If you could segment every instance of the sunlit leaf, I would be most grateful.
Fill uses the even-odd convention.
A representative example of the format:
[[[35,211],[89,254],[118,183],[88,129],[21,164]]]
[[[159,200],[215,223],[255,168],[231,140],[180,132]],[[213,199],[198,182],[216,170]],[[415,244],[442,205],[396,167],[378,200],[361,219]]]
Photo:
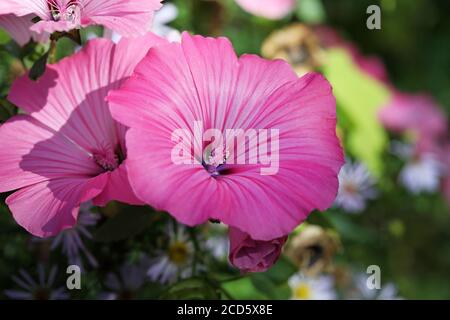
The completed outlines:
[[[212,286],[210,282],[206,281],[206,279],[196,278],[192,278],[183,280],[170,287],[160,298],[162,299],[179,300],[201,300],[220,299],[220,291],[216,288]]]
[[[302,0],[298,2],[297,11],[297,15],[300,20],[304,22],[311,23],[321,23],[325,21],[326,16],[324,8],[321,0]]]
[[[383,165],[381,157],[387,145],[387,135],[378,119],[378,112],[381,107],[388,102],[390,95],[388,88],[383,84],[373,79],[361,71],[349,55],[345,51],[338,49],[333,49],[328,53],[325,65],[323,70],[326,76],[333,86],[333,90],[337,100],[338,114],[343,114],[346,122],[343,128],[348,136],[345,137],[346,147],[353,155],[367,164],[371,171],[376,176],[380,176],[383,169]]]

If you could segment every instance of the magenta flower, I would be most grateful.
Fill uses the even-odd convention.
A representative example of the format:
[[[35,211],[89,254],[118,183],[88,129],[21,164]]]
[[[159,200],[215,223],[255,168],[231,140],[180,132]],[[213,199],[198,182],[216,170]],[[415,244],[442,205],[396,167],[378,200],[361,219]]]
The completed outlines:
[[[130,36],[142,35],[149,30],[153,16],[154,11],[158,10],[161,6],[161,0],[9,0],[8,3],[0,6],[0,12],[8,10],[8,12],[18,16],[31,15],[39,17],[41,20],[32,26],[31,30],[41,33],[46,32],[48,33],[68,31],[90,25],[102,25],[124,36]]]
[[[129,178],[136,195],[148,204],[170,213],[181,222],[191,226],[203,223],[209,219],[219,220],[230,226],[238,228],[257,240],[271,240],[288,234],[316,208],[323,210],[329,207],[335,199],[338,187],[337,175],[343,163],[343,153],[336,135],[335,101],[329,83],[319,74],[309,74],[299,79],[285,61],[268,61],[253,55],[237,57],[230,42],[225,38],[206,38],[183,33],[182,43],[174,43],[152,48],[136,69],[134,74],[121,89],[110,93],[111,110],[115,119],[132,128],[127,134]],[[234,145],[235,137],[231,137],[224,148],[203,144],[192,136],[229,130],[240,132],[237,137],[238,143]],[[176,162],[179,151],[187,151],[183,163]],[[258,132],[258,139],[247,136]],[[246,146],[247,137],[253,142]],[[203,124],[203,131],[197,126]],[[180,146],[186,150],[177,150]]]
[[[296,0],[236,0],[236,3],[240,6],[246,11],[252,14],[274,20],[282,19],[295,9],[296,4]]]
[[[417,95],[405,94],[396,92],[387,106],[380,110],[380,120],[386,128],[392,131],[400,133],[411,132],[415,134],[419,140],[425,139],[429,140],[446,134],[447,130],[447,122],[446,117],[437,104],[432,98],[426,95]]]
[[[106,204],[110,199],[135,204],[140,204],[129,187],[125,165],[127,154],[124,141],[126,128],[112,119],[105,97],[111,89],[118,88],[124,79],[131,74],[135,65],[145,54],[149,48],[162,40],[152,34],[132,41],[124,40],[117,45],[105,39],[91,41],[78,53],[54,65],[49,65],[42,78],[35,82],[24,76],[14,83],[9,94],[9,100],[27,113],[14,117],[0,127],[0,193],[20,189],[8,197],[6,201],[16,221],[31,233],[40,237],[52,236],[75,225],[80,204],[93,198],[96,205]]]
[[[235,228],[229,228],[229,237],[230,245],[229,260],[232,265],[244,272],[263,272],[268,270],[278,259],[281,253],[283,246],[287,240],[287,236],[282,237],[268,241],[260,241],[254,240],[247,234]]]

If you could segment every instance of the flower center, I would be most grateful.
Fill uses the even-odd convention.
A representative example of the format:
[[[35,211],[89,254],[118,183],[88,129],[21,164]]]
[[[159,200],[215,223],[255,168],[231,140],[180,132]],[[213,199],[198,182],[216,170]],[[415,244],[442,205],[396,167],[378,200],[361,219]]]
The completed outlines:
[[[48,5],[51,15],[51,16],[54,21],[64,21],[69,22],[73,24],[80,24],[81,10],[81,4],[76,0],[48,0]]]
[[[39,288],[34,291],[33,296],[35,300],[49,300],[51,295],[51,294],[47,288]]]
[[[294,291],[294,295],[297,300],[309,300],[311,297],[311,288],[306,284],[300,284],[300,285],[296,287]]]
[[[356,194],[358,191],[358,187],[353,183],[348,182],[344,184],[344,189],[346,193],[352,194]]]
[[[202,164],[205,169],[212,177],[216,177],[224,174],[226,167],[226,161],[229,156],[229,152],[225,150],[218,150],[217,148],[210,150],[206,149],[204,152],[204,156]]]
[[[189,250],[187,245],[185,243],[177,241],[178,242],[175,242],[169,246],[168,255],[171,262],[178,266],[182,266],[183,265],[187,262],[189,254]]]
[[[94,152],[93,154],[93,158],[97,165],[99,165],[103,170],[108,171],[114,171],[120,164],[120,158],[118,154],[111,148],[104,148],[103,150]]]

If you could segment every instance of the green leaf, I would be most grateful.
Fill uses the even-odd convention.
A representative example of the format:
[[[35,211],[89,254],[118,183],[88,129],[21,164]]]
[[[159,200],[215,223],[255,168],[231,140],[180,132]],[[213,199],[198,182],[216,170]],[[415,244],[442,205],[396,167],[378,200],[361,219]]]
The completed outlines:
[[[276,284],[266,273],[256,273],[251,275],[251,280],[253,285],[258,291],[269,299],[288,299],[290,295],[290,290],[287,284],[287,281],[280,284]]]
[[[299,270],[288,260],[288,259],[283,256],[282,255],[275,265],[271,267],[268,271],[264,273],[275,285],[281,285],[287,283],[288,279],[295,273]]]
[[[9,35],[5,30],[1,29],[0,30],[0,45],[3,45],[8,43],[11,39]]]
[[[267,299],[267,297],[257,290],[254,286],[250,277],[245,277],[238,280],[224,283],[223,282],[222,286],[234,299],[241,300],[258,300]]]
[[[382,155],[387,145],[388,139],[385,131],[378,119],[378,112],[381,107],[387,103],[390,97],[390,93],[387,87],[364,73],[358,67],[348,53],[340,49],[334,49],[329,52],[323,69],[324,73],[333,86],[333,91],[337,101],[338,113],[344,113],[346,121],[344,131],[348,132],[348,137],[345,137],[346,147],[356,158],[366,163],[373,175],[377,177],[381,176],[383,169]]]
[[[30,70],[29,74],[29,78],[35,81],[39,79],[45,72],[48,59],[50,52],[50,50],[49,50],[35,62]]]
[[[371,230],[367,228],[364,228],[357,224],[353,222],[349,216],[334,212],[327,212],[326,217],[339,234],[344,238],[354,241],[362,243],[369,243],[375,241],[377,235]]]
[[[297,10],[297,15],[300,20],[307,23],[312,23],[316,24],[323,23],[326,18],[326,14],[321,0],[302,0],[298,1]]]
[[[146,207],[125,207],[121,212],[106,221],[94,234],[94,240],[102,242],[113,242],[123,240],[134,236],[145,230],[152,222],[153,211]]]
[[[197,278],[192,278],[183,280],[170,287],[160,298],[162,299],[179,300],[203,300],[220,299],[221,295],[219,290],[211,285],[212,284],[205,279]]]

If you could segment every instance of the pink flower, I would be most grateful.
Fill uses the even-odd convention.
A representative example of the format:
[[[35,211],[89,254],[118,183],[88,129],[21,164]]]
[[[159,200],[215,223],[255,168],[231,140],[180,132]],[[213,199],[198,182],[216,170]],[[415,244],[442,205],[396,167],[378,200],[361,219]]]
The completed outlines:
[[[193,226],[214,218],[246,232],[255,240],[270,240],[288,234],[315,209],[325,210],[333,204],[338,188],[338,172],[343,163],[343,153],[336,135],[335,101],[329,83],[319,74],[309,74],[299,79],[288,64],[282,60],[268,61],[254,55],[237,56],[227,38],[206,38],[183,33],[182,43],[173,43],[153,48],[137,67],[134,74],[121,89],[109,95],[113,117],[131,128],[127,135],[129,177],[136,195],[150,205],[170,213],[181,222]],[[265,131],[267,140],[261,135],[248,146],[240,142],[234,149],[232,137],[224,149],[217,148],[209,149],[195,139],[193,148],[190,136],[199,134],[196,122],[203,123],[204,132],[223,132],[227,129],[242,130],[238,138],[245,138],[246,134]],[[194,154],[186,154],[186,164],[173,163],[172,153],[181,144],[188,152],[195,148]],[[236,155],[248,157],[246,164],[236,164]],[[257,152],[261,161],[251,156]],[[176,137],[179,132],[186,136]]]
[[[9,94],[9,100],[27,113],[14,117],[0,127],[0,193],[20,189],[8,197],[6,201],[16,221],[31,233],[40,237],[50,236],[75,225],[80,204],[91,199],[98,205],[103,205],[112,199],[133,204],[140,204],[129,186],[125,164],[127,156],[124,139],[126,128],[112,119],[105,97],[111,89],[118,88],[125,78],[131,74],[134,67],[152,45],[156,45],[162,40],[151,34],[133,41],[123,40],[117,45],[105,39],[91,41],[78,53],[54,65],[49,65],[44,75],[36,82],[32,81],[26,76],[18,79],[13,85]]]
[[[61,32],[83,27],[90,25],[102,25],[124,36],[130,36],[143,35],[150,27],[154,11],[158,10],[161,6],[161,0],[8,0],[8,4],[4,4],[0,6],[0,13],[7,10],[7,13],[12,13],[18,16],[31,15],[38,16],[41,20],[32,26],[31,30],[40,33],[46,32],[51,33],[58,31]]]
[[[236,3],[240,6],[246,11],[252,14],[274,20],[282,19],[295,9],[296,4],[296,0],[236,0]]]
[[[32,20],[33,16],[29,15],[18,17],[12,14],[0,14],[0,28],[4,28],[19,45],[22,46],[29,42],[32,39],[39,41],[45,41],[46,39],[45,35],[40,36],[30,30],[30,27],[33,25]]]
[[[415,133],[420,140],[424,139],[429,140],[445,134],[447,130],[447,124],[446,117],[437,104],[430,96],[424,95],[413,95],[396,92],[387,106],[380,110],[380,120],[386,128],[395,132],[403,133],[409,131]]]
[[[260,241],[254,240],[247,234],[236,228],[229,228],[229,234],[230,246],[229,259],[231,264],[243,272],[263,272],[268,270],[278,259],[281,253],[283,246],[287,240],[287,236],[282,237],[268,241]]]

